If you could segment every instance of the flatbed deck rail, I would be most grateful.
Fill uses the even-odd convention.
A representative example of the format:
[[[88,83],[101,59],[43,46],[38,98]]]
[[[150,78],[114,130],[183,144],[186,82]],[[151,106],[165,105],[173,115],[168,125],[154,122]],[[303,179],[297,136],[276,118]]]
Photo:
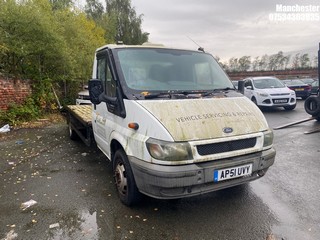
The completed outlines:
[[[69,128],[69,134],[70,138],[74,140],[78,137],[88,146],[91,146],[94,142],[94,140],[92,128],[92,106],[90,105],[67,105],[66,108],[68,114],[67,115],[67,121]]]

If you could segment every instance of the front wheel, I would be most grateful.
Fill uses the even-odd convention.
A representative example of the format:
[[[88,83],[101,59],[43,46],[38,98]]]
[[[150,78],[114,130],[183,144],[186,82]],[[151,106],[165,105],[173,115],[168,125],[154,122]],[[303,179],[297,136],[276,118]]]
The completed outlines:
[[[115,182],[119,197],[122,203],[128,206],[130,206],[138,202],[140,198],[141,195],[136,185],[132,170],[129,163],[127,156],[124,151],[120,149],[121,150],[117,150],[114,156],[113,165],[113,169]]]

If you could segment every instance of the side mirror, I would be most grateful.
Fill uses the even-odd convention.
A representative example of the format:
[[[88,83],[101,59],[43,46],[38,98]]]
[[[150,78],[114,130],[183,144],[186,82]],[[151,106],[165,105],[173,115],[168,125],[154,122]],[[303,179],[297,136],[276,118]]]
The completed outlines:
[[[102,82],[98,79],[93,79],[89,80],[88,88],[89,90],[90,101],[94,104],[99,104],[101,103],[100,96],[104,91],[103,92],[103,87]]]
[[[238,91],[243,94],[244,92],[244,81],[243,80],[239,80],[238,83]]]
[[[247,86],[246,89],[251,90],[254,88],[251,86]]]

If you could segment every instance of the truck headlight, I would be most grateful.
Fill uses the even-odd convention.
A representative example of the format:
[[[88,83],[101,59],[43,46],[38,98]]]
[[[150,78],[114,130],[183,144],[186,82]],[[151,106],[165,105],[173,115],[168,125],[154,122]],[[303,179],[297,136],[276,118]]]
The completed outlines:
[[[150,155],[154,158],[160,160],[171,161],[175,161],[188,160],[192,159],[192,153],[191,148],[189,143],[183,142],[168,142],[155,139],[151,138],[150,138],[146,141],[146,145]]]
[[[273,143],[273,131],[269,129],[268,131],[264,132],[264,137],[263,148],[271,147]]]
[[[262,97],[268,97],[268,94],[263,92],[261,92],[257,94],[260,95]]]

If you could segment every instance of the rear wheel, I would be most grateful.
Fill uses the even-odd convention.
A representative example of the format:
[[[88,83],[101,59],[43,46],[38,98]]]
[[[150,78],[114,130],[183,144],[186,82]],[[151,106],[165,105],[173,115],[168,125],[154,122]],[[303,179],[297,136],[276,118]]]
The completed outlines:
[[[79,138],[77,134],[72,128],[71,126],[71,122],[69,122],[68,126],[69,136],[71,140],[77,140]]]
[[[124,151],[122,149],[118,150],[117,150],[114,156],[113,165],[113,169],[115,182],[119,197],[122,203],[128,206],[130,206],[138,202],[140,198],[141,195],[136,185],[132,171],[127,156]]]

